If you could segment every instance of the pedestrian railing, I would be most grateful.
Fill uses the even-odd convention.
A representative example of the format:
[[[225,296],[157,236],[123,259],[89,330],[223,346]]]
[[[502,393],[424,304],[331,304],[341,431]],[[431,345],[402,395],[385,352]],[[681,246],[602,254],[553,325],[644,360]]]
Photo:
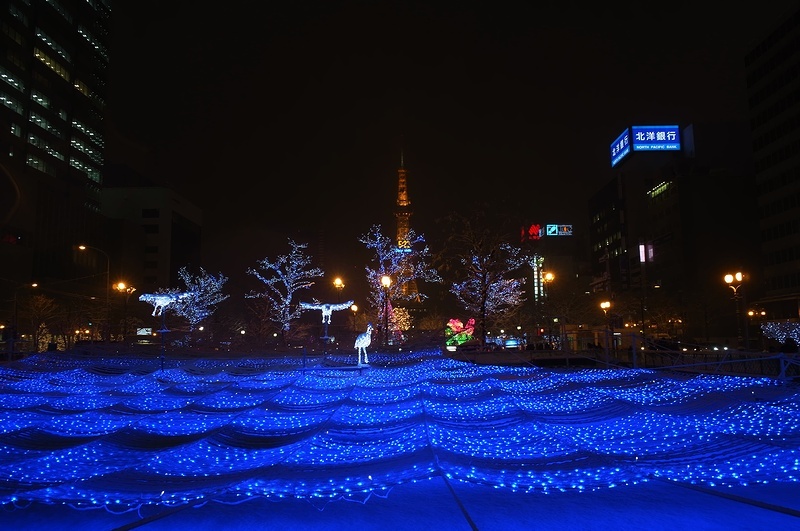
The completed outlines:
[[[699,372],[756,376],[767,376],[782,379],[800,378],[800,357],[795,353],[773,353],[755,352],[743,350],[701,351],[686,352],[674,350],[634,350],[629,349],[615,354],[613,364],[627,367],[668,369]]]

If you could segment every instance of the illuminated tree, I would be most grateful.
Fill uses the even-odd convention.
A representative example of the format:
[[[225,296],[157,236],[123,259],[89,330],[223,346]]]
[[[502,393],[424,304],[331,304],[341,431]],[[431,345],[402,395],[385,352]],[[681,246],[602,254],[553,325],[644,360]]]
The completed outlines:
[[[515,249],[508,245],[502,245],[499,252],[483,255],[473,253],[460,259],[467,277],[452,285],[450,291],[456,298],[469,315],[477,315],[480,325],[481,341],[485,342],[487,320],[497,319],[503,314],[515,313],[524,301],[525,278],[508,278],[509,272],[519,267],[520,263],[515,260]]]
[[[412,316],[407,308],[396,307],[392,309],[390,324],[390,329],[401,333],[406,332],[412,328]]]
[[[369,303],[376,312],[382,311],[385,292],[380,279],[385,275],[391,277],[392,282],[389,288],[388,296],[390,301],[408,301],[418,298],[423,301],[428,296],[420,291],[415,292],[405,291],[404,286],[413,281],[421,281],[438,283],[442,281],[437,271],[429,265],[431,255],[423,235],[415,233],[413,229],[408,231],[407,247],[398,248],[390,237],[384,236],[380,225],[373,225],[369,231],[358,240],[374,253],[370,265],[365,267],[369,291]]]
[[[186,267],[182,267],[178,273],[186,288],[183,292],[188,295],[177,300],[168,307],[174,313],[183,317],[189,322],[192,332],[198,324],[212,315],[217,304],[227,299],[229,295],[223,294],[222,290],[228,278],[221,274],[215,276],[200,268],[200,273],[196,276],[192,275]]]
[[[31,349],[37,352],[44,349],[47,345],[40,345],[41,338],[49,339],[50,335],[47,326],[48,321],[55,318],[59,311],[59,306],[53,298],[43,295],[34,295],[29,300],[27,306],[30,323],[30,329],[33,330],[31,345]]]
[[[761,324],[761,331],[765,338],[775,341],[781,344],[781,351],[785,353],[794,353],[798,351],[798,345],[800,345],[800,323],[788,320],[786,321],[769,321]]]
[[[293,301],[295,293],[301,290],[307,290],[316,283],[311,279],[323,277],[324,273],[323,269],[310,267],[313,259],[304,252],[308,245],[304,243],[297,243],[289,238],[290,253],[278,256],[274,261],[267,258],[258,261],[258,268],[248,268],[247,272],[265,284],[266,290],[262,292],[251,291],[244,297],[262,299],[266,302],[265,315],[270,321],[280,325],[282,340],[285,344],[293,320],[297,319],[303,314],[298,302]]]
[[[479,332],[477,336],[485,345],[488,325],[511,317],[519,311],[525,299],[524,294],[525,279],[518,276],[521,269],[527,262],[520,248],[509,244],[511,237],[491,227],[484,217],[477,213],[469,219],[456,213],[447,218],[452,227],[443,253],[438,258],[442,268],[453,280],[449,290],[470,317],[475,316]]]

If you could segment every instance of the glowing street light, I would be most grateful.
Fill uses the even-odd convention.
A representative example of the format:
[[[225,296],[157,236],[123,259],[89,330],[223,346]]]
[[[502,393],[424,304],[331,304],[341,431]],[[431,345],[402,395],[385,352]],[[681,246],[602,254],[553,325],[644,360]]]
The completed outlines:
[[[604,301],[600,303],[600,308],[604,311],[604,315],[606,318],[606,323],[607,329],[611,339],[611,347],[616,353],[616,347],[614,335],[613,320],[613,314],[610,318],[608,313],[611,308],[611,301]],[[609,346],[608,336],[607,335],[606,344],[606,353],[608,356]]]
[[[23,284],[14,289],[13,310],[13,319],[12,328],[9,337],[10,337],[9,354],[9,361],[10,361],[15,350],[16,339],[18,332],[18,293],[20,289],[27,288],[34,288],[38,287],[38,283],[32,283],[28,284]]]
[[[345,286],[344,282],[343,281],[340,277],[336,277],[333,282],[334,287],[337,291],[337,303],[341,303],[341,294],[342,290]]]
[[[766,311],[762,309],[752,309],[747,312],[748,317],[752,320],[756,322],[757,326],[758,334],[760,338],[760,345],[763,351],[765,347],[763,330],[761,329],[761,325],[766,318]],[[749,320],[746,325],[748,330],[751,325]],[[748,335],[749,338],[749,332]]]
[[[127,312],[128,302],[131,294],[136,291],[135,287],[126,285],[124,282],[119,282],[113,286],[119,292],[125,294],[125,302],[123,312],[123,342],[127,336]]]
[[[556,277],[553,272],[548,271],[542,273],[542,281],[543,295],[545,299],[549,298],[550,292],[550,286],[554,281]],[[548,333],[548,340],[551,344],[553,343],[552,332],[552,318],[546,318],[549,324]],[[547,314],[553,313],[551,312],[552,305],[548,304],[544,307]]]
[[[352,322],[353,332],[357,331],[357,315],[358,307],[356,304],[352,304],[350,308],[352,312]]]
[[[735,304],[735,309],[737,333],[737,347],[742,347],[742,334],[741,319],[740,302],[741,295],[739,291],[743,284],[744,278],[744,274],[740,272],[735,272],[737,273],[723,275],[724,280],[728,286],[733,292],[733,297]]]
[[[111,286],[110,279],[110,258],[107,252],[99,248],[87,245],[79,245],[78,249],[82,251],[84,250],[91,249],[96,251],[104,255],[106,259],[106,309],[107,317],[106,321],[105,340],[108,341],[110,336],[110,290]]]
[[[388,275],[384,275],[381,279],[381,284],[383,288],[384,292],[383,301],[383,314],[384,320],[383,333],[384,331],[383,340],[383,346],[386,347],[388,346],[388,333],[389,313],[388,309],[389,297],[389,289],[391,285],[392,281]]]

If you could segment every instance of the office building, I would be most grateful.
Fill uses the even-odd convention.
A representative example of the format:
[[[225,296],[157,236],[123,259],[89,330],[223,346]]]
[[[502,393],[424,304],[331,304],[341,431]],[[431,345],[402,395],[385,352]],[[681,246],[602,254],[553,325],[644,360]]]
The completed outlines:
[[[112,313],[106,306],[120,302],[109,296],[109,283],[123,281],[136,284],[138,292],[178,286],[177,269],[184,265],[199,266],[201,212],[170,190],[133,178],[107,160],[107,127],[105,120],[109,95],[111,8],[109,0],[7,0],[0,2],[0,40],[4,52],[0,58],[0,252],[0,297],[15,304],[0,306],[0,325],[16,320],[19,298],[31,293],[20,288],[37,281],[41,293],[70,304],[76,313],[88,308],[95,321],[107,319]],[[78,251],[78,244],[88,245],[88,252]]]
[[[613,177],[589,200],[591,252],[593,275],[592,290],[607,293],[620,323],[644,323],[647,335],[678,337],[691,341],[704,342],[736,336],[735,328],[745,301],[732,301],[732,293],[723,279],[727,272],[744,271],[758,278],[759,260],[756,221],[748,213],[754,212],[753,175],[748,146],[749,133],[745,123],[693,124],[680,127],[680,147],[671,151],[633,151],[622,164],[612,168]]]
[[[0,3],[3,54],[0,59],[0,195],[3,199],[0,233],[0,261],[3,265],[1,276],[11,282],[26,282],[31,279],[58,278],[70,269],[73,255],[70,250],[76,243],[89,243],[105,249],[109,240],[101,210],[105,142],[103,121],[107,97],[110,5],[106,0],[78,1],[8,1]]]
[[[800,8],[784,15],[753,47],[745,58],[756,185],[757,209],[753,214],[754,221],[758,223],[763,267],[763,277],[760,284],[761,298],[756,301],[766,312],[766,318],[771,320],[798,319],[800,315],[800,74],[800,45]]]

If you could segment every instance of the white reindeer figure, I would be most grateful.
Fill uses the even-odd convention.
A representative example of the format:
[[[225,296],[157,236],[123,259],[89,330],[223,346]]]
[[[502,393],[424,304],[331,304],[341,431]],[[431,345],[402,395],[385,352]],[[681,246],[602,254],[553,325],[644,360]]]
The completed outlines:
[[[181,299],[188,297],[191,293],[166,293],[162,294],[140,294],[139,301],[151,303],[154,307],[153,316],[161,315],[164,309],[170,304]]]
[[[371,344],[371,339],[373,327],[371,323],[368,323],[366,331],[358,335],[355,341],[355,346],[358,356],[358,365],[362,366],[362,360],[361,356],[363,352],[363,364],[368,365],[369,363],[368,356],[366,348]]]

